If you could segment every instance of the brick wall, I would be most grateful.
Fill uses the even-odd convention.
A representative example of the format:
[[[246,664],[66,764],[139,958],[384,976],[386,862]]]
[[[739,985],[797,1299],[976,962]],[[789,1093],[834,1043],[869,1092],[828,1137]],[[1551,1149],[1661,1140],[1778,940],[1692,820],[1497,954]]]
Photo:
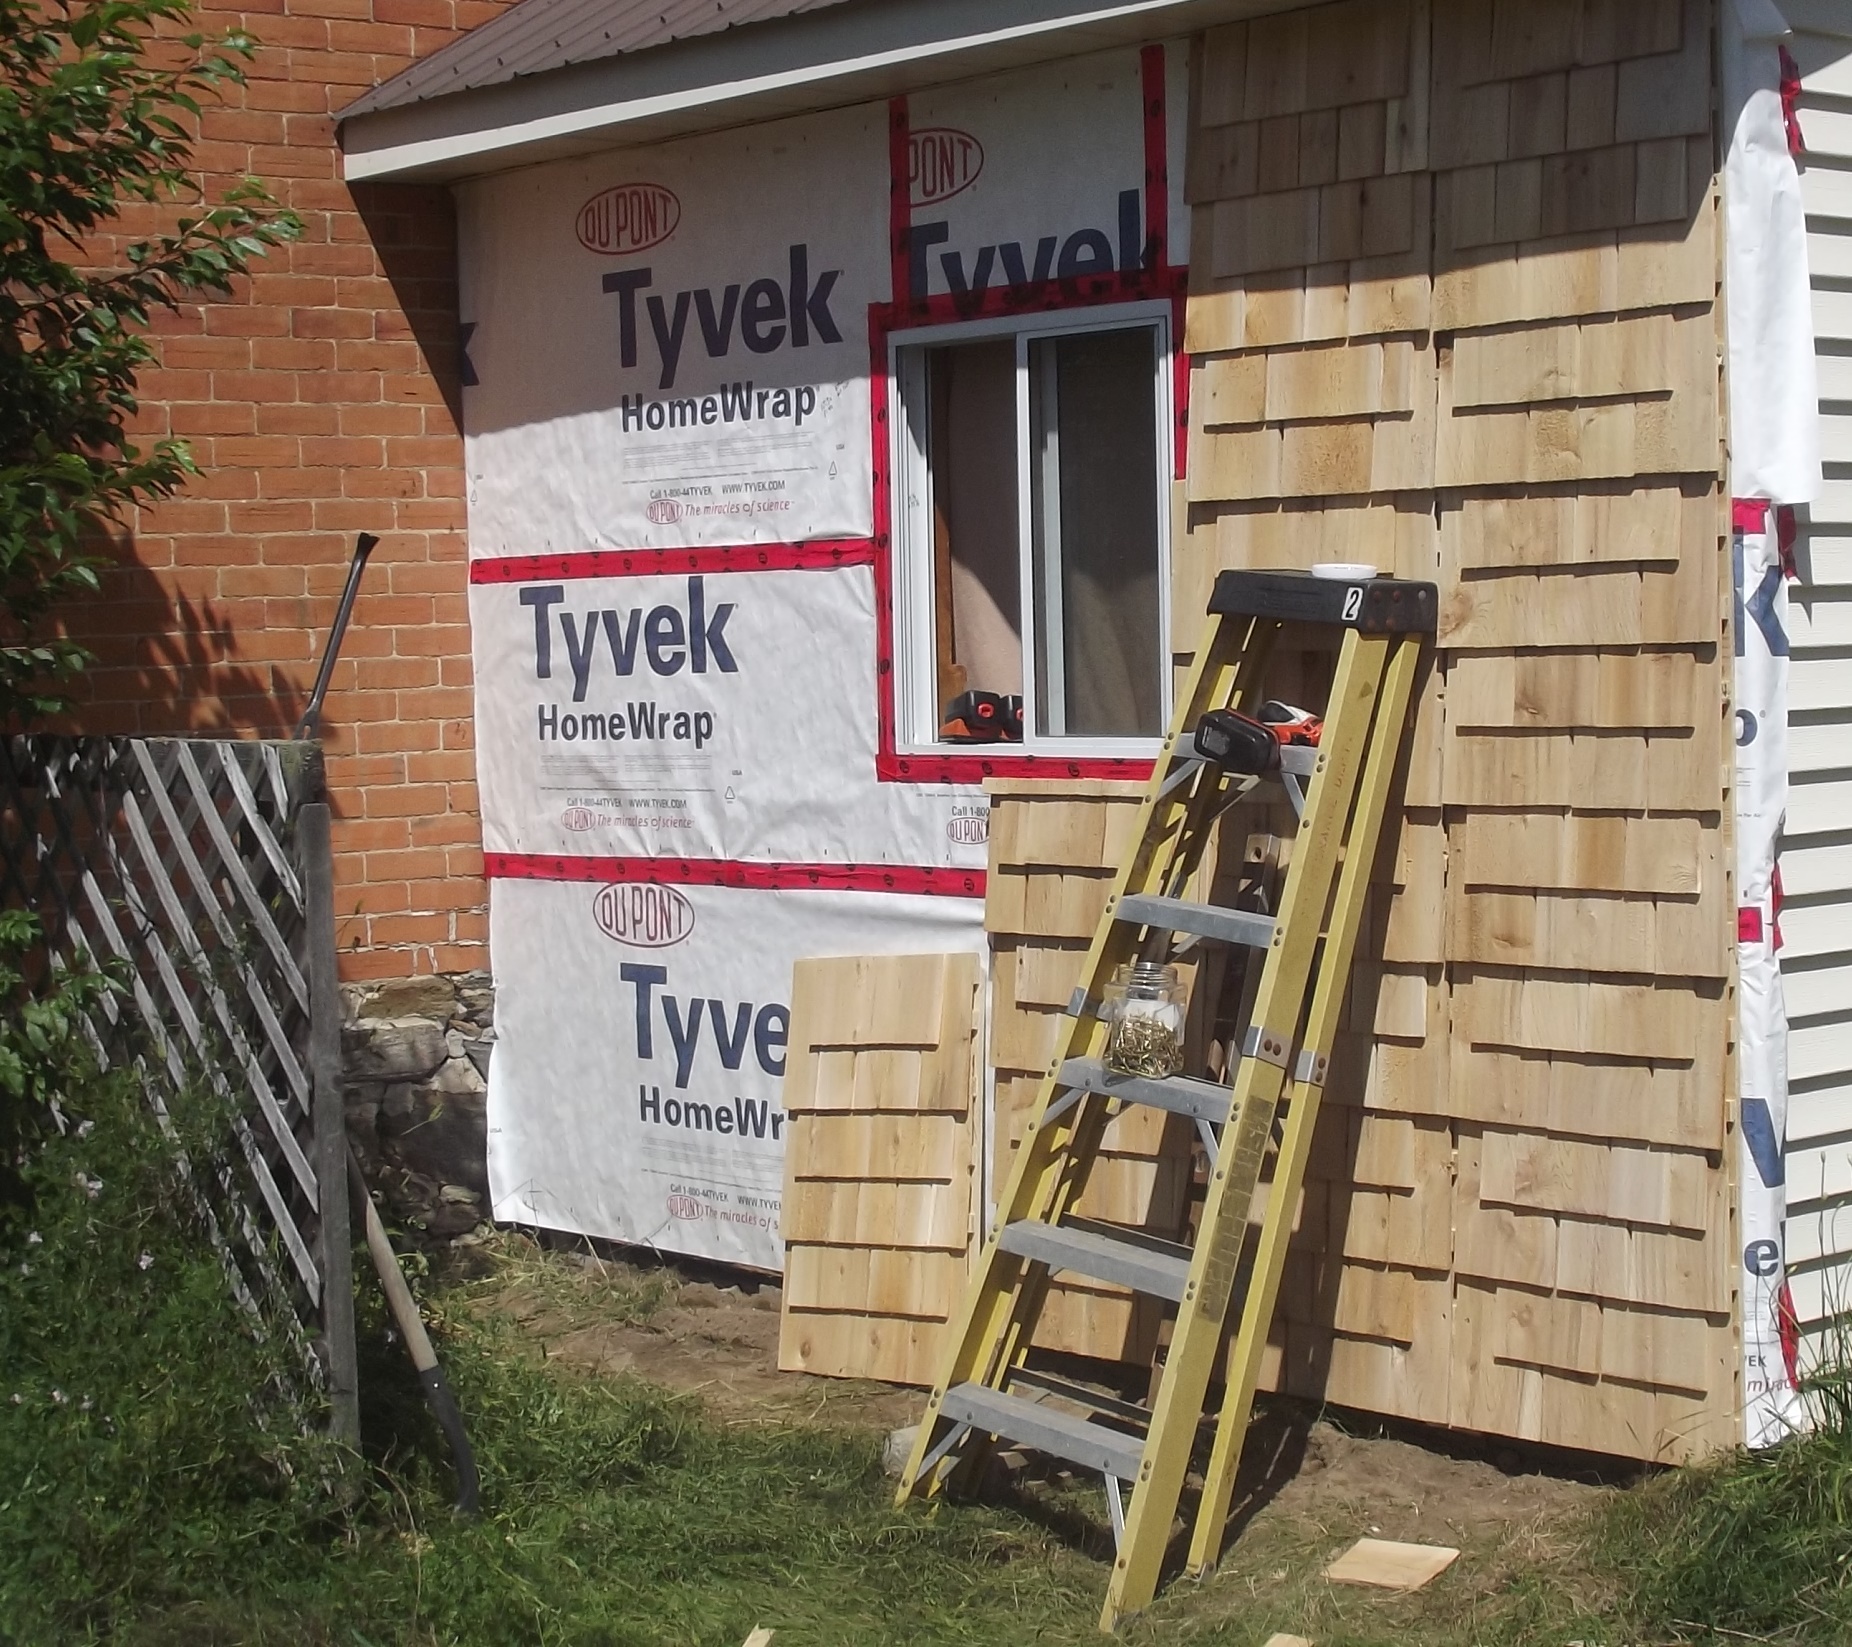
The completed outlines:
[[[331,117],[367,89],[501,10],[504,0],[279,0],[243,11],[200,5],[194,25],[210,32],[242,26],[261,42],[246,85],[203,113],[196,157],[209,195],[251,173],[304,219],[303,239],[266,259],[229,302],[194,306],[159,322],[161,369],[144,376],[142,434],[185,437],[204,472],[181,496],[141,513],[97,601],[70,622],[100,657],[80,719],[85,730],[288,732],[306,699],[358,531],[380,535],[323,715],[336,820],[338,937],[346,975],[358,979],[465,970],[485,964],[486,910],[476,801],[457,378],[454,230],[445,190],[342,184]]]

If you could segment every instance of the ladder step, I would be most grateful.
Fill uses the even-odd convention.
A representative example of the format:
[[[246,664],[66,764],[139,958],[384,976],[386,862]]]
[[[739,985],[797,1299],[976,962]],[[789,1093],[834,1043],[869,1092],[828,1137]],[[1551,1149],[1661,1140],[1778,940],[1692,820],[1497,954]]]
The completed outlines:
[[[1033,1219],[1007,1225],[1000,1233],[999,1244],[1003,1250],[1046,1265],[1051,1269],[1071,1272],[1179,1303],[1187,1285],[1190,1263],[1188,1249],[1143,1236],[1141,1232],[1107,1232],[1098,1228],[1050,1225]]]
[[[1220,942],[1266,948],[1271,944],[1276,924],[1274,917],[1179,899],[1149,895],[1134,895],[1121,898],[1114,915],[1118,921],[1176,932],[1185,932]]]
[[[1325,580],[1301,571],[1268,571],[1238,569],[1219,572],[1207,610],[1223,617],[1253,617],[1345,626],[1366,633],[1433,633],[1436,627],[1437,587],[1432,583],[1373,576],[1352,581]]]
[[[1040,1403],[1002,1393],[981,1384],[965,1383],[949,1388],[940,1404],[940,1417],[1031,1447],[1074,1464],[1128,1481],[1137,1477],[1143,1451],[1143,1438],[1118,1431]]]
[[[1109,1070],[1101,1060],[1090,1058],[1067,1059],[1061,1066],[1056,1081],[1067,1090],[1093,1092],[1219,1125],[1226,1123],[1230,1108],[1229,1088],[1218,1083],[1182,1076],[1151,1078],[1125,1075]]]

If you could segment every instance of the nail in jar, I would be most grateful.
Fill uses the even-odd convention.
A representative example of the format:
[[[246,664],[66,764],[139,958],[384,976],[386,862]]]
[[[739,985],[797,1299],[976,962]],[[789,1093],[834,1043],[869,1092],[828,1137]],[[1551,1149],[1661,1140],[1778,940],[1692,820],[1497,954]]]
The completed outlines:
[[[1176,1073],[1183,1064],[1185,997],[1176,966],[1162,963],[1138,962],[1120,965],[1105,988],[1103,1017],[1109,1027],[1105,1061],[1110,1069],[1125,1074],[1159,1079]]]

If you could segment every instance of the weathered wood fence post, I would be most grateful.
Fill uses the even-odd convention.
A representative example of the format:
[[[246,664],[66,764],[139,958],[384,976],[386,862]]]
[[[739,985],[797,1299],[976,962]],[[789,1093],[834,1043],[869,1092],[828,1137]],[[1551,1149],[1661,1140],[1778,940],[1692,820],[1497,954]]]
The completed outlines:
[[[342,1009],[337,970],[329,807],[325,799],[303,806],[297,824],[304,879],[306,940],[311,1008],[309,1058],[313,1095],[313,1131],[318,1189],[318,1255],[322,1278],[321,1339],[330,1409],[330,1432],[334,1440],[357,1450],[360,1442],[357,1349],[353,1310],[352,1241],[341,1043]]]

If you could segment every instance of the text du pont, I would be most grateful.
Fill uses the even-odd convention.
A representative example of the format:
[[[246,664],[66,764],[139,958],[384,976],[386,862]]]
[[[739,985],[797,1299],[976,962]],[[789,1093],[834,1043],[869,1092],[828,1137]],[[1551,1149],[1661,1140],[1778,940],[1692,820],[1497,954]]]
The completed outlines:
[[[726,1002],[716,998],[679,998],[667,989],[667,966],[625,962],[619,975],[633,990],[636,1057],[643,1062],[655,1063],[661,1041],[657,1033],[658,1015],[668,1044],[663,1051],[674,1059],[673,1091],[686,1091],[705,1041],[724,1072],[741,1070],[749,1047],[760,1070],[772,1077],[783,1076],[789,1025],[789,1008],[779,1003]],[[758,1139],[781,1139],[784,1114],[775,1102],[735,1096],[729,1101],[708,1102],[663,1095],[660,1085],[639,1083],[639,1116],[644,1123]]]

